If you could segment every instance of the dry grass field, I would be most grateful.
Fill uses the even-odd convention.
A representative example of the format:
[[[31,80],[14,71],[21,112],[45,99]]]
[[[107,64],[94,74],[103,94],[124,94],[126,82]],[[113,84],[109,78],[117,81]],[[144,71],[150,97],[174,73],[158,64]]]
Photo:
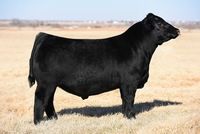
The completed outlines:
[[[63,134],[67,133],[80,134],[88,134],[92,133],[99,134],[105,134],[109,133],[120,134],[132,134],[136,133],[143,134],[165,134],[170,133],[179,134],[196,134],[200,133],[200,30],[181,30],[181,36],[158,47],[152,58],[150,69],[150,77],[148,82],[142,90],[138,90],[136,96],[135,108],[137,112],[136,119],[127,120],[121,113],[121,100],[119,90],[116,90],[95,96],[89,97],[89,99],[83,101],[81,98],[70,94],[60,89],[56,91],[54,104],[58,115],[58,120],[42,121],[40,125],[36,126],[33,123],[33,108],[35,85],[30,90],[27,79],[29,69],[28,64],[29,59],[35,36],[40,31],[42,31],[66,37],[83,38],[100,38],[112,36],[122,32],[127,28],[115,28],[83,29],[68,30],[50,29],[35,29],[23,28],[21,29],[1,29],[0,32],[0,133],[34,133]]]

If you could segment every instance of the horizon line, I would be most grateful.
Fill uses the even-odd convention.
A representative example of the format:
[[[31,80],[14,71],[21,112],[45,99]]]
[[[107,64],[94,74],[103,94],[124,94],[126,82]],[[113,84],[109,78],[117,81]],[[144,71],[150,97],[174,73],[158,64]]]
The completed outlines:
[[[112,22],[114,21],[121,22],[119,21],[124,22],[138,22],[142,20],[127,20],[123,19],[125,20],[121,19],[122,20],[117,19],[103,20],[95,20],[91,19],[91,20],[75,19],[28,19],[18,18],[2,19],[1,17],[0,21],[11,21],[15,20],[26,21],[64,21],[62,22],[67,21],[71,22],[69,21],[80,22],[91,22],[89,21],[94,22],[107,22],[112,21]],[[175,22],[184,22],[182,23],[187,22],[200,22],[200,20],[168,20],[166,21]]]

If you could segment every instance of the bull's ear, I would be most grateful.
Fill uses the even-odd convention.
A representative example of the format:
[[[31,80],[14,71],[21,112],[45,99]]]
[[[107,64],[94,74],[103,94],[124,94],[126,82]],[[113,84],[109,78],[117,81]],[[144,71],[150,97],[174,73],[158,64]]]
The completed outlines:
[[[149,13],[143,21],[146,28],[151,30],[154,29],[154,24],[153,19],[154,15],[151,13]]]
[[[155,15],[152,13],[148,13],[146,17],[147,18],[152,19]]]

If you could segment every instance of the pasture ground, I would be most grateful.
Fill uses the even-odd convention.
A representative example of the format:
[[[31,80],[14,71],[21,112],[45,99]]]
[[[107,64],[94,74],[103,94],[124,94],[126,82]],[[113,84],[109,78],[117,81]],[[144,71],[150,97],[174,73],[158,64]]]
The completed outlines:
[[[0,29],[0,133],[37,133],[60,134],[64,133],[85,134],[93,133],[100,134],[115,133],[124,134],[128,133],[155,134],[177,133],[184,134],[196,134],[200,133],[200,30],[181,30],[181,36],[158,47],[152,58],[150,69],[150,77],[148,82],[142,90],[138,90],[136,96],[135,107],[137,114],[136,119],[127,120],[121,113],[121,102],[119,90],[116,90],[95,96],[89,97],[89,99],[83,101],[81,98],[70,94],[60,89],[56,91],[54,104],[58,115],[58,120],[42,121],[40,125],[36,126],[33,123],[33,108],[35,85],[30,89],[28,85],[27,77],[29,68],[28,63],[35,36],[40,31],[42,31],[66,37],[81,38],[103,38],[119,34],[127,28],[115,28],[83,29],[68,30],[66,29],[33,29],[29,28],[15,29],[7,28],[9,29]]]

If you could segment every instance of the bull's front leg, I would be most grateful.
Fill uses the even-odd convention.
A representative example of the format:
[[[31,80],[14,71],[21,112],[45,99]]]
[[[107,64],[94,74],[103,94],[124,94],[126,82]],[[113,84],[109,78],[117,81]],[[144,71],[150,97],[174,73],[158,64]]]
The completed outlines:
[[[121,86],[120,89],[121,96],[122,100],[122,112],[124,115],[126,117],[130,119],[131,118],[135,118],[135,114],[133,106],[134,106],[134,100],[136,91],[136,87],[126,84],[125,84]]]

